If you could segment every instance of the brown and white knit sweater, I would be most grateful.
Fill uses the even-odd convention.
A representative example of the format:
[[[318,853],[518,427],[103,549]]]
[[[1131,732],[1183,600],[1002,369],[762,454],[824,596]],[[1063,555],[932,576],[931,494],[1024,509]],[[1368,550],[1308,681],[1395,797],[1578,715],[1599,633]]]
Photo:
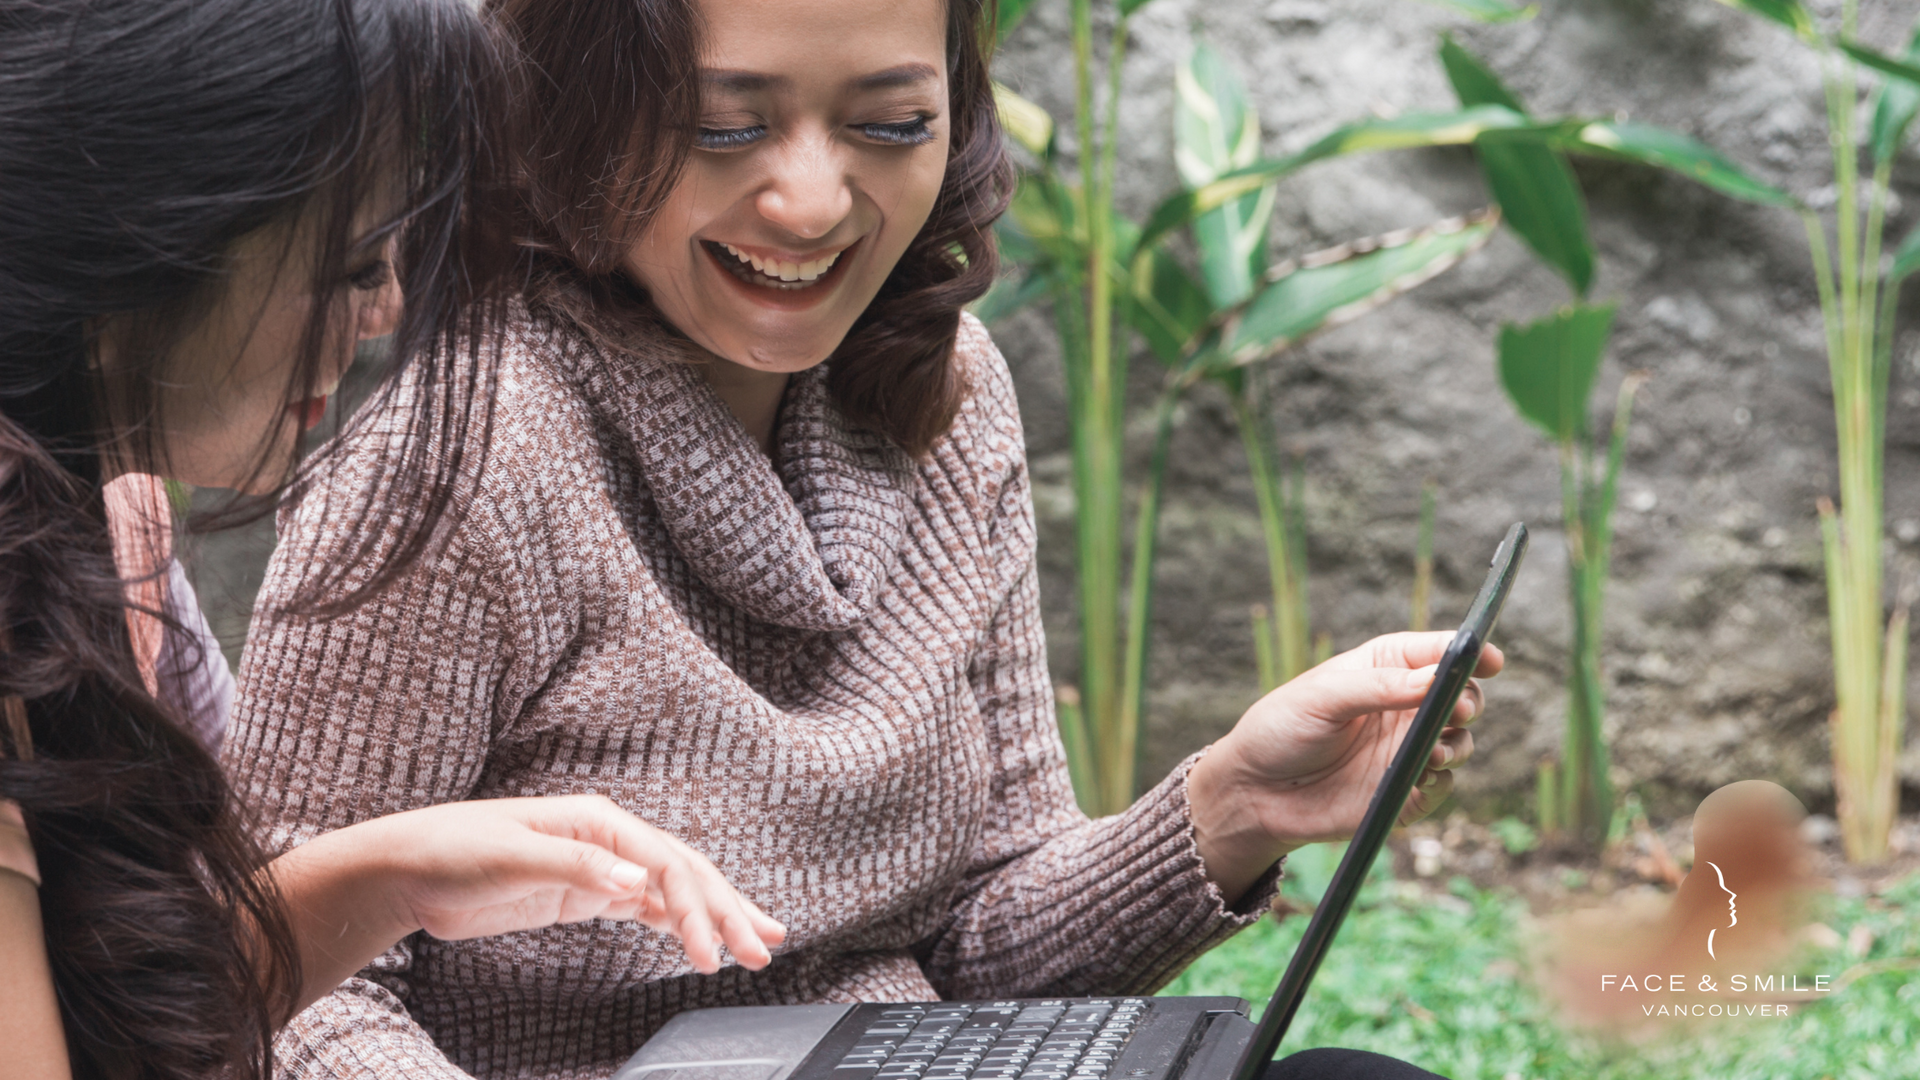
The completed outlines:
[[[356,614],[329,622],[262,616],[249,643],[225,762],[282,847],[375,816],[458,799],[598,792],[687,841],[791,932],[767,970],[695,974],[675,941],[631,924],[592,923],[454,944],[417,935],[298,1018],[279,1042],[282,1075],[301,1077],[605,1077],[677,1010],[727,1004],[1148,992],[1266,909],[1274,874],[1230,912],[1202,870],[1185,801],[1185,764],[1123,815],[1090,822],[1075,806],[1054,719],[1037,599],[1033,519],[1020,425],[1008,371],[982,326],[967,316],[957,350],[975,392],[925,464],[842,422],[817,369],[792,380],[780,420],[776,469],[672,345],[653,355],[601,355],[571,332],[529,319],[507,341],[491,457],[449,546]],[[264,612],[337,543],[316,496],[289,515],[261,597]],[[350,467],[335,478],[336,490],[363,482]]]

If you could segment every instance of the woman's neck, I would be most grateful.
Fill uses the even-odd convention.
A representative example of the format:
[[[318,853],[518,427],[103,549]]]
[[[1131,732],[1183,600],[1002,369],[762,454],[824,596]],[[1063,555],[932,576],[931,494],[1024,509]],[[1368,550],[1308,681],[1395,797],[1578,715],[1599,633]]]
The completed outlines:
[[[766,371],[733,362],[709,353],[707,363],[701,368],[707,381],[754,441],[770,458],[774,456],[774,434],[780,408],[789,377],[786,373]]]

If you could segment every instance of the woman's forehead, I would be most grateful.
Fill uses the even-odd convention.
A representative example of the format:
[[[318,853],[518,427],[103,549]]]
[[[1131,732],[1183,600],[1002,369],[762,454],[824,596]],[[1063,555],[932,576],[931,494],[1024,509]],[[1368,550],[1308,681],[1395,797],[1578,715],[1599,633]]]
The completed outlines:
[[[896,88],[919,81],[939,79],[946,69],[946,3],[942,0],[706,0],[701,4],[703,79],[713,90],[777,90],[801,81],[816,83],[826,79],[854,90]]]

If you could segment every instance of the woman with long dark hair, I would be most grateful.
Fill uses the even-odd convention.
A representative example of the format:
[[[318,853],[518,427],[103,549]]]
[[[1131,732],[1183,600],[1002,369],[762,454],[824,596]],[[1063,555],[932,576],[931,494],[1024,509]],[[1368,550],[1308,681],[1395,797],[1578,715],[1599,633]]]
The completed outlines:
[[[504,74],[493,42],[463,0],[0,0],[0,972],[0,1036],[7,1077],[266,1078],[274,1028],[404,936],[420,932],[458,939],[596,918],[634,919],[684,938],[692,963],[715,970],[721,943],[757,967],[781,933],[690,849],[600,798],[508,799],[392,816],[335,833],[301,829],[273,836],[275,850],[299,844],[268,865],[214,758],[218,704],[193,690],[210,655],[161,546],[170,527],[152,509],[158,476],[296,501],[326,478],[329,516],[355,538],[311,570],[315,590],[301,611],[343,611],[404,569],[458,520],[454,483],[485,460],[493,366],[481,344],[498,313],[490,285],[505,251],[485,227]],[[317,425],[360,340],[385,336],[395,359],[374,400],[413,402],[346,422],[340,448],[294,466],[301,431]],[[423,782],[400,767],[378,782],[400,790]],[[327,773],[356,763],[306,756],[304,768]],[[361,719],[338,713],[321,723],[354,732]]]
[[[1055,720],[1040,620],[1031,491],[1010,374],[983,326],[963,311],[994,279],[992,225],[1012,190],[986,62],[994,8],[982,0],[495,0],[488,7],[526,65],[514,232],[532,261],[521,312],[505,329],[493,451],[461,496],[471,508],[447,541],[351,616],[328,624],[291,610],[312,562],[348,541],[331,518],[303,506],[288,516],[250,645],[226,759],[247,796],[281,829],[331,828],[415,806],[505,792],[598,791],[693,843],[793,929],[786,952],[766,970],[694,971],[668,943],[635,927],[599,924],[484,942],[412,941],[296,1021],[285,1038],[290,1072],[341,1068],[350,1077],[605,1076],[676,1011],[710,1005],[1146,993],[1268,909],[1282,855],[1305,842],[1349,836],[1426,688],[1449,635],[1393,635],[1330,661],[1259,702],[1234,730],[1115,816],[1091,821],[1076,807]],[[1472,742],[1461,726],[1446,733],[1407,819],[1437,806]],[[363,750],[304,710],[314,699],[366,721]],[[416,763],[414,787],[362,784],[404,763]],[[303,752],[356,767],[310,771]],[[1462,726],[1480,706],[1474,689],[1455,720]]]

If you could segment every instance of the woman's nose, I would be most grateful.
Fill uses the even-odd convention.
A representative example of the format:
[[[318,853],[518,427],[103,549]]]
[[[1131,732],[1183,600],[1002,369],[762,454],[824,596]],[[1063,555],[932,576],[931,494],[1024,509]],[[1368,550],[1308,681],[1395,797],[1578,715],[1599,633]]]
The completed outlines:
[[[847,217],[852,208],[853,198],[848,179],[828,140],[795,147],[779,159],[770,183],[757,195],[756,208],[766,220],[788,233],[807,240],[822,238]]]

